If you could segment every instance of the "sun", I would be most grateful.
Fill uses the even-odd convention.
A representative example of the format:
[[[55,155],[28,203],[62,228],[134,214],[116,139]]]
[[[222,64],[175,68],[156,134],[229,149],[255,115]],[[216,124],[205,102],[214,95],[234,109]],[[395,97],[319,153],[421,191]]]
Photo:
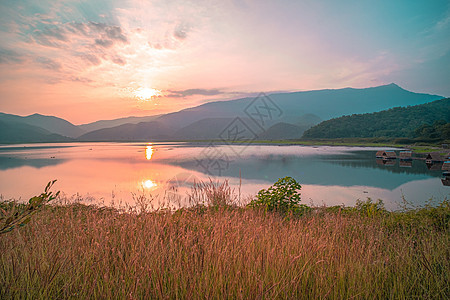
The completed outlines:
[[[161,95],[161,91],[158,90],[153,88],[142,87],[137,89],[134,92],[135,97],[136,97],[140,100],[144,101],[148,101],[152,99],[154,97],[159,96]]]

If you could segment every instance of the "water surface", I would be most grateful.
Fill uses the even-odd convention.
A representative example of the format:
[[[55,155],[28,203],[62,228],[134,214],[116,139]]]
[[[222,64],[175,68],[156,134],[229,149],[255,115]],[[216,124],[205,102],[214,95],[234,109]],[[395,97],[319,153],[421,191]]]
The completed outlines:
[[[62,144],[32,144],[0,146],[0,192],[4,198],[26,199],[41,192],[49,180],[58,179],[56,187],[69,197],[77,194],[94,202],[108,204],[112,201],[133,204],[137,195],[152,195],[160,200],[169,192],[184,197],[194,182],[200,180],[228,180],[242,199],[274,183],[279,177],[292,176],[302,184],[302,200],[307,204],[322,205],[354,205],[357,199],[383,199],[388,209],[396,209],[404,196],[407,201],[417,205],[422,205],[431,198],[436,202],[450,198],[450,188],[442,185],[440,169],[429,170],[423,161],[414,161],[410,164],[396,161],[387,164],[375,159],[375,152],[383,148],[343,147],[322,146],[318,147],[292,145],[288,146],[266,145],[215,145],[184,143],[66,143]]]

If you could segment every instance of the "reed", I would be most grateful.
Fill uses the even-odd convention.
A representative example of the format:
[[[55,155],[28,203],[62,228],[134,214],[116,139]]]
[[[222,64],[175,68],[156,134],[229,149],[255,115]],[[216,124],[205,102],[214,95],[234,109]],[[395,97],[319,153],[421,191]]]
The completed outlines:
[[[179,210],[147,211],[140,209],[125,211],[73,203],[65,205],[47,205],[34,215],[27,225],[0,236],[0,298],[58,299],[62,298],[101,299],[204,299],[236,299],[320,299],[327,298],[348,299],[425,298],[448,299],[450,295],[449,286],[450,267],[449,228],[449,207],[447,202],[439,207],[405,212],[388,212],[367,214],[356,208],[316,208],[298,218],[260,209],[229,205],[228,188],[208,184],[197,187],[191,198],[201,204]]]

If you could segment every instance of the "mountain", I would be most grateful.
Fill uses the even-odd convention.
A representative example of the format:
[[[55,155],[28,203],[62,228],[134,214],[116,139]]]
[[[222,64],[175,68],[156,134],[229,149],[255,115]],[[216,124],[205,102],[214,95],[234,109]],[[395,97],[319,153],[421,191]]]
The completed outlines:
[[[398,106],[404,106],[421,104],[443,98],[442,96],[416,93],[405,90],[395,84],[361,89],[350,88],[321,90],[300,92],[271,94],[267,96],[261,95],[255,98],[244,98],[235,100],[211,102],[195,107],[164,115],[156,119],[157,121],[173,127],[179,129],[206,118],[223,118],[248,117],[245,112],[250,112],[256,109],[265,112],[261,99],[271,99],[265,102],[273,102],[278,107],[271,120],[266,120],[264,126],[265,130],[276,123],[283,122],[296,125],[302,123],[302,118],[321,120],[325,120],[351,114],[375,112]]]
[[[300,126],[282,122],[279,122],[271,127],[263,133],[259,135],[259,139],[264,140],[274,140],[295,139],[300,139],[304,131],[310,127],[305,128]]]
[[[306,115],[302,115],[297,122],[292,122],[293,124],[303,128],[305,128],[305,130],[313,126],[314,125],[319,123],[324,120],[313,114],[304,114]]]
[[[161,116],[162,115],[153,115],[155,116],[135,117],[127,117],[109,120],[101,120],[86,124],[79,125],[77,126],[85,132],[85,133],[105,128],[109,128],[119,126],[125,124],[137,124],[143,122],[148,122],[156,120],[157,118]]]
[[[296,139],[300,139],[305,131],[310,128],[316,124],[320,123],[321,119],[317,116],[313,114],[306,114],[300,117],[300,121],[294,123],[294,124],[282,122],[276,123],[260,134],[258,138],[261,140],[273,140]]]
[[[87,133],[79,137],[78,140],[83,141],[147,141],[151,139],[156,139],[160,140],[169,139],[175,131],[168,126],[155,121],[151,122],[143,122],[136,124],[125,124],[110,128],[104,128]]]
[[[205,118],[180,129],[175,131],[156,121],[139,123],[137,127],[132,124],[126,124],[111,128],[97,130],[86,134],[78,138],[78,140],[85,141],[115,141],[156,139],[163,140],[228,140],[233,139],[232,135],[238,131],[241,138],[260,140],[299,139],[305,130],[311,127],[310,125],[306,127],[280,122],[272,126],[268,130],[263,131],[254,124],[250,118],[243,118],[238,121],[234,118]]]
[[[72,140],[67,137],[52,133],[42,128],[24,123],[4,120],[0,120],[0,143],[15,143],[38,142],[64,142]]]
[[[149,138],[158,139],[187,140],[222,139],[234,119],[239,118],[240,126],[248,129],[249,137],[257,139],[289,139],[300,138],[305,130],[317,124],[322,120],[353,113],[378,111],[396,106],[404,106],[429,102],[443,97],[433,95],[413,93],[405,90],[394,84],[363,89],[344,88],[344,89],[272,94],[268,96],[262,94],[255,98],[245,98],[234,100],[212,102],[165,115],[140,118],[129,118],[107,121],[91,124],[104,126],[118,122],[136,121],[148,118],[154,121],[146,122],[141,122],[139,126],[131,126],[137,124],[124,124],[117,126],[93,131],[80,137],[80,140],[144,140]],[[260,117],[271,113],[273,118],[266,118],[262,125]],[[268,106],[272,111],[266,110]],[[252,114],[256,112],[261,114]]]
[[[443,98],[440,96],[415,93],[407,91],[395,84],[362,89],[346,88],[287,93],[261,94],[257,97],[250,97],[233,100],[211,102],[198,106],[167,114],[144,117],[130,117],[111,120],[104,120],[82,125],[76,126],[65,120],[55,117],[36,114],[24,117],[8,114],[0,113],[0,121],[21,123],[41,128],[47,130],[43,135],[48,137],[50,132],[69,137],[76,137],[81,141],[126,141],[156,139],[169,140],[222,139],[221,134],[233,134],[232,130],[246,128],[250,137],[257,139],[280,139],[299,138],[304,131],[322,120],[344,116],[343,115],[374,112],[395,107],[421,104]],[[26,133],[26,128],[22,126],[20,131],[23,135],[16,138],[24,142],[26,137],[33,139],[33,134]],[[28,127],[32,132],[36,132],[36,128]],[[243,124],[231,123],[237,120]]]
[[[46,116],[38,114],[35,114],[23,117],[21,116],[10,114],[0,113],[0,121],[22,123],[38,127],[45,129],[51,133],[53,133],[64,136],[72,138],[77,137],[86,132],[85,131],[65,120],[57,117],[51,116]]]
[[[222,132],[233,122],[233,118],[206,118],[195,122],[191,124],[176,131],[173,137],[180,140],[198,140],[215,139],[219,139]]]
[[[252,139],[257,139],[262,132],[262,130],[248,118],[205,118],[180,129],[175,132],[172,138],[178,140],[204,140],[208,139],[217,140],[234,140],[234,135],[239,138]]]
[[[357,114],[349,116],[345,116],[325,121],[311,128],[304,133],[303,138],[333,138],[356,137],[414,137],[415,131],[420,127],[425,124],[431,125],[437,121],[450,122],[450,98],[446,98],[428,103],[414,106],[393,108],[379,112],[367,114]]]

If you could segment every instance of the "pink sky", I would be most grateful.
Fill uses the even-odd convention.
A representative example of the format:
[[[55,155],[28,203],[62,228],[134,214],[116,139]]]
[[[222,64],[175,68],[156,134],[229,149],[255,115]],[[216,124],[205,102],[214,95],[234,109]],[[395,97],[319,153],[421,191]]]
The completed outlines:
[[[231,99],[263,92],[308,90],[312,89],[373,86],[394,82],[409,90],[450,96],[450,89],[448,80],[450,13],[447,1],[418,4],[400,1],[395,4],[382,0],[374,7],[366,3],[338,4],[331,1],[221,1],[217,0],[175,1],[137,1],[42,1],[35,3],[28,1],[3,1],[0,5],[0,112],[24,115],[38,113],[62,117],[76,124],[128,116],[145,116],[175,111],[213,100]],[[139,92],[154,89],[160,95],[152,97],[139,96]]]

